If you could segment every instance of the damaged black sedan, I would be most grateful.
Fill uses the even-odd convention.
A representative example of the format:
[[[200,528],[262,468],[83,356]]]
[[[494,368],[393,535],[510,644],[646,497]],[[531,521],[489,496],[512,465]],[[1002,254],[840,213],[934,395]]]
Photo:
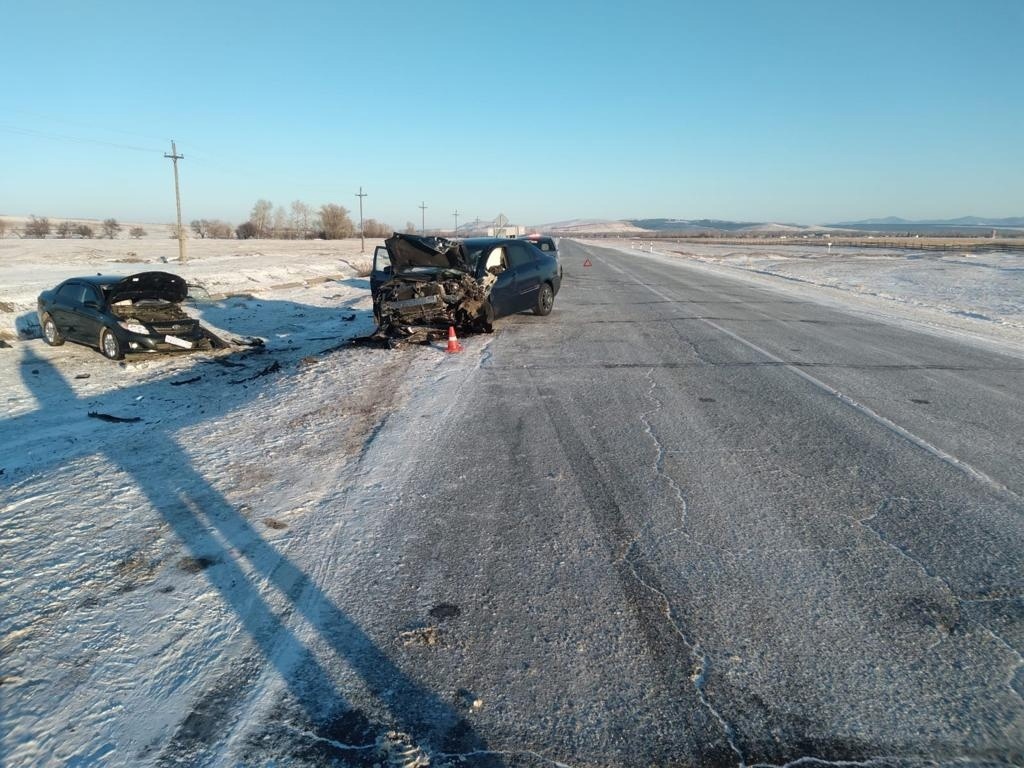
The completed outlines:
[[[378,328],[367,340],[385,342],[423,342],[443,338],[451,326],[461,333],[491,332],[494,319],[529,310],[540,316],[549,315],[561,283],[561,269],[557,259],[522,240],[499,238],[473,238],[455,241],[440,237],[424,237],[396,233],[375,251],[371,285]]]
[[[38,296],[37,313],[45,341],[52,346],[62,345],[66,340],[92,346],[112,360],[122,359],[126,353],[161,352],[177,352],[225,346],[219,339],[186,314],[180,305],[188,296],[188,287],[185,280],[179,276],[163,272],[146,272],[126,277],[101,275],[71,278]]]

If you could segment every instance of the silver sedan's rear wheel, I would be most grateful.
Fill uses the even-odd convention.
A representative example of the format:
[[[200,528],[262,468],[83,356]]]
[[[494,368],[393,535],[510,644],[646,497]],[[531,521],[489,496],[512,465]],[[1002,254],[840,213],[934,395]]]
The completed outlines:
[[[59,346],[66,342],[52,318],[48,314],[44,314],[42,321],[42,329],[44,339],[49,346]]]
[[[112,360],[119,360],[124,357],[124,353],[117,338],[110,329],[104,328],[101,333],[100,344],[101,352],[108,358]]]

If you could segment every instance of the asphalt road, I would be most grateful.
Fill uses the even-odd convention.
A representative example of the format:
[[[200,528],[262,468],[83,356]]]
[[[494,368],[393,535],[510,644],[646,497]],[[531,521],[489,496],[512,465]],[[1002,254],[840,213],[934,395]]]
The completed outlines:
[[[344,703],[325,702],[319,722],[295,701],[295,686],[250,726],[243,742],[256,762],[370,765],[382,758],[370,746],[388,727],[403,732],[404,752],[384,764],[409,765],[426,753],[435,765],[818,765],[827,760],[882,765],[1024,765],[1022,574],[1024,570],[1024,361],[919,330],[887,324],[686,267],[563,241],[566,280],[550,318],[523,315],[503,320],[479,359],[465,358],[442,385],[416,396],[376,434],[376,450],[408,450],[383,480],[353,487],[348,502],[369,509],[367,528],[334,545],[363,547],[349,573],[319,572],[325,593],[353,622],[335,632],[342,658],[325,667]]]

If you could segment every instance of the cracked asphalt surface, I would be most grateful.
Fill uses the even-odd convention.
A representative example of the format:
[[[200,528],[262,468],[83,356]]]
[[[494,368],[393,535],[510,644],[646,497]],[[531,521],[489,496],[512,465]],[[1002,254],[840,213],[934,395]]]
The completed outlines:
[[[502,321],[476,366],[462,366],[447,389],[415,398],[379,432],[418,433],[416,454],[380,487],[352,491],[351,504],[377,504],[360,567],[323,587],[374,645],[329,668],[347,702],[313,723],[284,694],[248,742],[249,755],[286,764],[372,764],[380,759],[370,747],[386,727],[402,731],[409,741],[387,765],[409,764],[426,754],[434,764],[616,766],[825,765],[1024,765],[1022,561],[1024,550],[1024,361],[904,326],[890,325],[687,267],[563,241],[566,280],[550,317],[517,316]],[[360,660],[386,654],[395,669],[375,676],[360,673]]]

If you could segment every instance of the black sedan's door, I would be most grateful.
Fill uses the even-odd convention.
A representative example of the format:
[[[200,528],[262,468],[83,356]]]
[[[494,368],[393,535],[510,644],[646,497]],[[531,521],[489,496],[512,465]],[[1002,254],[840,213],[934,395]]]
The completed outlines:
[[[81,306],[79,310],[79,327],[82,333],[84,341],[94,345],[100,345],[99,336],[102,329],[108,322],[105,312],[105,303],[98,288],[91,285],[85,285]]]
[[[509,267],[506,249],[502,246],[497,246],[481,256],[484,261],[486,271],[495,274],[497,278],[490,291],[490,301],[495,317],[502,317],[515,311],[516,293],[515,274]]]
[[[373,262],[370,279],[371,295],[375,299],[381,285],[391,279],[393,275],[392,266],[390,256],[385,246],[376,246],[374,253]]]
[[[513,273],[515,285],[514,312],[524,311],[532,308],[536,302],[541,280],[540,275],[540,265],[534,247],[518,242],[508,243],[509,271]]]
[[[74,282],[69,282],[60,286],[55,295],[52,307],[49,312],[60,332],[65,338],[75,341],[88,341],[85,337],[86,333],[83,327],[85,319],[82,313],[85,294],[88,286],[82,283]]]

